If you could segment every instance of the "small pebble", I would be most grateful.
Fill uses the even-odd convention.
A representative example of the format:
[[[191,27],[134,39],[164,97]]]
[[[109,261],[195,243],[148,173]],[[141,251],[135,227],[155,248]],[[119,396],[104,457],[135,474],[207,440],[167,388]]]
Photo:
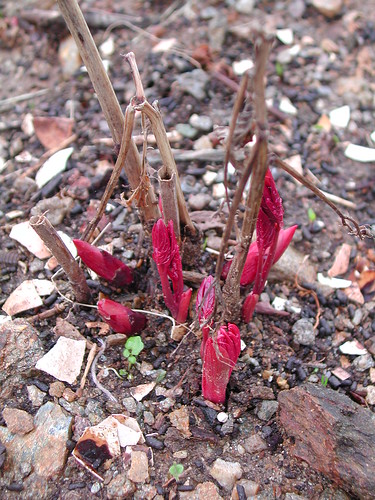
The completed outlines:
[[[217,416],[217,420],[221,423],[223,423],[227,422],[228,418],[228,414],[224,412],[220,412]]]
[[[213,124],[212,120],[209,116],[203,115],[194,114],[190,117],[189,122],[189,124],[196,129],[201,131],[204,132],[209,132],[212,130]]]
[[[146,444],[152,448],[159,450],[162,450],[164,447],[164,443],[158,439],[153,436],[146,436],[145,439]]]
[[[340,387],[341,383],[341,381],[333,375],[329,377],[328,382],[333,389],[338,389]]]

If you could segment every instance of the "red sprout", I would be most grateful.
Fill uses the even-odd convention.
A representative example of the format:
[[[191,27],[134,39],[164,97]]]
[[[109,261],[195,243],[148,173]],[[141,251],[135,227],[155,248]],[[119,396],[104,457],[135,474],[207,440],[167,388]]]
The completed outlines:
[[[202,330],[201,356],[203,359],[204,348],[205,350],[205,345],[209,337],[210,328],[212,323],[210,319],[214,311],[215,303],[215,297],[214,276],[208,276],[203,280],[197,293],[196,304],[196,312],[198,316],[198,320]]]
[[[146,324],[146,317],[143,313],[136,312],[129,308],[109,299],[101,299],[98,303],[98,311],[100,315],[116,333],[122,333],[128,335],[132,335],[144,329]]]
[[[202,386],[202,392],[204,397],[214,403],[221,404],[225,402],[225,397],[226,389],[230,376],[239,356],[241,348],[240,335],[239,329],[236,325],[229,323],[228,326],[222,326],[217,335],[216,344],[211,337],[207,339],[203,355]]]
[[[109,253],[94,246],[84,241],[77,239],[72,239],[75,245],[79,256],[86,265],[88,267],[101,277],[112,283],[116,286],[123,286],[128,285],[132,282],[133,278],[131,269],[120,260],[114,257]]]
[[[184,322],[186,320],[191,294],[191,289],[184,291],[184,286],[182,272],[182,264],[178,246],[173,227],[173,222],[170,220],[167,227],[163,220],[159,219],[155,224],[152,230],[153,258],[157,266],[161,282],[165,302],[173,317],[178,321]],[[171,289],[170,280],[172,285]]]

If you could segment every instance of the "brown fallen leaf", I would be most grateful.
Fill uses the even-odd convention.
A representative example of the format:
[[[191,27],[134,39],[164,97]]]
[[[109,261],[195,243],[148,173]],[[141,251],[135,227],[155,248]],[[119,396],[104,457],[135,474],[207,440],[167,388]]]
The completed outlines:
[[[328,271],[328,277],[334,277],[345,274],[348,269],[351,251],[351,246],[344,243],[339,249],[335,258],[335,260],[332,266]]]
[[[366,286],[372,283],[372,284],[367,291],[369,293],[373,292],[375,289],[375,270],[366,270],[362,271],[358,280],[357,281],[358,285],[361,290]]]
[[[36,136],[45,148],[49,149],[53,149],[57,147],[65,140],[69,138],[72,134],[74,122],[75,120],[63,117],[34,117],[33,122]]]

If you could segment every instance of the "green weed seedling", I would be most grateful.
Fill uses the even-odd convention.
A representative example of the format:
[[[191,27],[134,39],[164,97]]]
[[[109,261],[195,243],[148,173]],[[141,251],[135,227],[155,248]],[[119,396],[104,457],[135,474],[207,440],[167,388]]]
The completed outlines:
[[[183,465],[178,463],[174,462],[172,466],[169,469],[169,473],[173,476],[176,481],[177,482],[181,474],[183,473],[184,469]]]
[[[326,375],[322,375],[321,379],[321,383],[323,387],[327,387],[328,381],[328,377]]]
[[[316,219],[316,215],[313,209],[311,208],[312,207],[308,208],[308,216],[310,223],[313,223]]]
[[[136,363],[137,357],[144,348],[144,344],[140,336],[132,336],[127,339],[125,346],[122,353],[124,357],[128,362],[129,370]],[[126,370],[122,369],[118,371],[120,375],[123,376],[127,374]]]

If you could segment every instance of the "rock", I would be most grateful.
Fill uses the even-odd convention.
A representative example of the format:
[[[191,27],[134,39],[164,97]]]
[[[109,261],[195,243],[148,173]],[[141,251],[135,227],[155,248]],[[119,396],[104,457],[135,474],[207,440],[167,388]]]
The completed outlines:
[[[236,0],[238,1],[234,2],[235,9],[238,13],[242,14],[246,14],[248,15],[252,14],[254,7],[255,4],[255,0]]]
[[[74,205],[74,201],[71,197],[67,197],[53,196],[55,197],[48,198],[41,200],[32,208],[30,212],[32,216],[36,215],[40,215],[45,213],[46,217],[50,222],[54,226],[61,224],[63,220],[70,212]]]
[[[77,46],[72,36],[69,36],[60,43],[58,54],[59,60],[62,70],[62,72],[65,78],[68,79],[79,69],[82,63]]]
[[[259,491],[260,485],[254,481],[246,479],[241,479],[233,489],[232,493],[231,500],[239,500],[239,497],[236,486],[238,485],[243,487],[246,498],[249,499],[256,496]]]
[[[186,406],[182,406],[181,408],[174,411],[169,414],[170,421],[172,425],[178,429],[184,436],[184,437],[188,438],[192,435],[189,429],[189,414],[188,410]]]
[[[373,452],[375,445],[375,416],[371,411],[356,404],[345,395],[327,388],[309,384],[279,393],[279,419],[287,434],[296,440],[292,450],[294,455],[308,462],[311,467],[325,475],[361,499],[368,500],[372,499],[375,488],[375,456]]]
[[[293,282],[295,276],[298,272],[299,282],[316,282],[316,272],[313,266],[307,261],[304,262],[304,255],[291,246],[290,245],[276,264],[272,266],[269,276],[270,281],[274,281],[281,282],[285,281],[289,282]]]
[[[276,401],[270,401],[264,400],[260,405],[257,410],[257,414],[258,418],[264,421],[267,421],[271,419],[276,412],[278,408],[278,402]]]
[[[205,482],[197,485],[196,489],[194,491],[186,492],[179,492],[179,498],[182,500],[220,500],[223,498],[219,495],[217,486],[211,482]]]
[[[204,71],[200,69],[195,69],[194,71],[188,72],[183,73],[177,76],[177,80],[180,86],[183,90],[191,95],[199,101],[203,100],[206,96],[206,85],[208,84],[209,78],[208,74]]]
[[[190,195],[188,202],[189,208],[194,211],[201,210],[202,210],[208,206],[212,199],[211,196],[207,193],[199,193],[195,195]]]
[[[75,340],[60,336],[53,348],[36,363],[36,368],[45,372],[59,380],[73,384],[79,375],[83,361],[86,345],[86,340]]]
[[[253,435],[249,437],[244,441],[243,445],[246,451],[251,454],[257,453],[266,449],[267,449],[267,445],[266,443],[259,434],[253,434]]]
[[[296,343],[306,346],[314,345],[316,334],[314,328],[311,322],[306,318],[302,318],[296,322],[292,327],[293,339]]]
[[[46,498],[42,493],[47,487],[48,481],[59,476],[64,468],[68,452],[66,445],[70,432],[72,417],[66,417],[59,405],[49,401],[38,410],[34,419],[35,429],[24,436],[12,434],[8,428],[0,427],[0,440],[5,445],[7,452],[6,460],[2,470],[3,474],[0,480],[2,488],[11,481],[23,481],[23,486],[28,492],[28,498]]]
[[[24,435],[32,431],[34,427],[33,417],[29,414],[26,411],[14,408],[5,408],[2,413],[2,414],[7,426],[7,428],[11,433],[15,434]]]
[[[343,3],[342,0],[312,0],[312,4],[320,13],[329,18],[332,18],[340,14],[342,7]]]
[[[353,361],[352,366],[357,370],[362,372],[368,370],[369,368],[374,367],[374,360],[371,354],[367,353],[369,354],[364,354],[358,357]]]
[[[189,139],[193,139],[197,137],[198,133],[197,129],[190,125],[191,124],[180,123],[176,125],[176,129],[182,136],[187,138]]]
[[[27,391],[29,399],[33,407],[40,407],[43,403],[45,395],[45,393],[39,389],[39,388],[34,385],[31,385],[27,386]]]
[[[61,382],[57,381],[50,384],[49,394],[50,396],[59,398],[62,396],[65,389],[65,385]]]
[[[240,463],[236,462],[232,462],[221,460],[223,459],[217,458],[214,463],[210,470],[210,474],[224,489],[228,490],[232,490],[233,487],[237,480],[241,478],[243,472]]]
[[[366,399],[367,403],[371,405],[375,405],[375,386],[369,385],[371,386],[367,386],[367,394]]]
[[[116,500],[120,498],[131,498],[136,489],[135,485],[128,479],[126,475],[122,473],[118,473],[109,483],[107,487],[107,492],[106,497],[112,500],[112,499]]]
[[[142,451],[132,451],[131,456],[131,465],[130,469],[128,473],[128,478],[132,481],[136,483],[141,483],[149,481],[148,461],[147,454]]]
[[[209,44],[210,47],[213,52],[221,52],[225,39],[228,25],[226,16],[222,16],[219,12],[210,21],[208,26]]]
[[[213,126],[213,124],[212,120],[210,116],[204,115],[192,114],[189,120],[189,124],[193,127],[198,130],[206,133],[211,131]]]

